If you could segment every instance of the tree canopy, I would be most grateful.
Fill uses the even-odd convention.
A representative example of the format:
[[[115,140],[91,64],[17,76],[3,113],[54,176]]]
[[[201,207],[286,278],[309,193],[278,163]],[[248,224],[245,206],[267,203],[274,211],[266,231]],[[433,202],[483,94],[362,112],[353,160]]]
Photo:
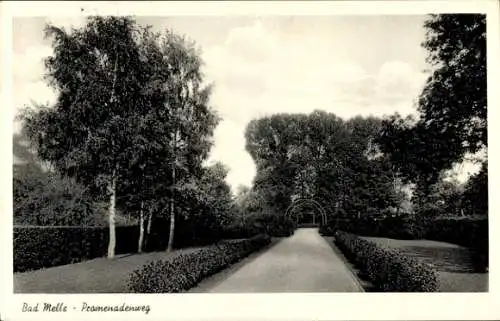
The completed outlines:
[[[431,68],[431,73],[426,82],[418,101],[418,117],[402,119],[398,114],[388,119],[384,123],[382,134],[378,140],[382,150],[389,155],[392,161],[408,180],[426,182],[422,184],[429,186],[438,181],[442,171],[450,169],[454,163],[461,162],[467,153],[474,153],[487,148],[487,106],[486,83],[486,16],[479,14],[442,14],[438,15],[430,15],[424,26],[426,31],[426,38],[422,45],[428,52],[427,61]]]
[[[57,173],[72,178],[87,188],[96,200],[108,201],[110,240],[108,256],[114,256],[114,224],[116,207],[140,212],[142,217],[145,204],[158,215],[168,215],[171,219],[170,234],[173,240],[175,217],[187,203],[174,204],[174,199],[182,199],[184,187],[202,180],[205,173],[202,164],[211,149],[213,130],[220,119],[209,104],[210,86],[205,86],[200,53],[192,42],[170,30],[154,34],[149,27],[140,26],[130,17],[88,17],[83,28],[67,30],[51,25],[46,27],[46,35],[51,39],[54,52],[45,62],[47,82],[59,93],[54,106],[37,106],[25,109],[23,117],[24,131],[40,159],[51,164]]]

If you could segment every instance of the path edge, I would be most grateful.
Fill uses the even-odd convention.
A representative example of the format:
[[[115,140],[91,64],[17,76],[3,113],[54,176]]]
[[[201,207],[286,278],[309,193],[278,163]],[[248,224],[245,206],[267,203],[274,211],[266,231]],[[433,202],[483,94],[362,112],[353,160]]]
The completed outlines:
[[[213,293],[209,290],[221,283],[225,280],[230,276],[239,271],[242,267],[258,258],[272,248],[276,246],[283,241],[286,237],[271,237],[272,241],[268,244],[260,249],[252,253],[241,260],[237,262],[232,264],[220,271],[200,281],[197,285],[186,291],[183,293],[192,294],[202,294]],[[222,273],[223,279],[216,280],[221,276]]]
[[[362,293],[366,292],[366,291],[361,282],[361,281],[357,275],[357,273],[353,268],[351,264],[335,244],[335,238],[333,237],[326,237],[321,235],[321,236],[328,244],[331,248],[335,255],[337,255],[341,260],[343,262],[349,273],[351,278],[354,282],[358,288],[359,292],[363,292]]]

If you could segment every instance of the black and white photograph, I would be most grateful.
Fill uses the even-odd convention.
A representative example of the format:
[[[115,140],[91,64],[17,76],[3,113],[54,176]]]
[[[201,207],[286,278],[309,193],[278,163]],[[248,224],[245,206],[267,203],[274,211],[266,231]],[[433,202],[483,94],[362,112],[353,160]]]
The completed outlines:
[[[489,292],[489,247],[488,148],[487,27],[490,20],[485,12],[427,12],[392,14],[309,14],[169,15],[168,2],[163,12],[145,14],[101,14],[81,8],[81,14],[12,16],[11,72],[12,148],[12,270],[13,294],[147,294],[344,293],[427,292],[454,293]],[[41,300],[23,304],[18,311],[147,312],[151,308],[128,300],[121,305],[108,306],[96,299],[73,307]]]

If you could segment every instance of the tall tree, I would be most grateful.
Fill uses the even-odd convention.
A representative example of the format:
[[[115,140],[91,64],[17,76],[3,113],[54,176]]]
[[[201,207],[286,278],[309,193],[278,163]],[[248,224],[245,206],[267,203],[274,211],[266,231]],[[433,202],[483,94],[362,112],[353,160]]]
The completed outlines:
[[[407,178],[414,182],[418,181],[423,194],[428,195],[431,191],[431,185],[437,182],[442,171],[450,168],[456,162],[462,161],[465,153],[474,153],[487,148],[487,106],[486,83],[486,16],[481,14],[441,14],[429,16],[424,25],[426,32],[426,39],[422,45],[428,52],[427,62],[431,65],[432,72],[425,85],[418,102],[418,119],[403,119],[397,115],[387,120],[379,142],[384,152],[390,154],[392,160]]]
[[[79,29],[66,30],[52,25],[47,26],[46,35],[52,38],[54,54],[46,59],[47,81],[59,92],[55,106],[40,106],[36,109],[26,109],[24,116],[24,128],[41,159],[50,162],[58,172],[74,178],[88,187],[98,199],[100,195],[105,195],[108,200],[109,244],[108,249],[108,257],[114,257],[116,241],[115,230],[115,219],[117,190],[129,166],[129,161],[135,150],[133,138],[137,129],[137,124],[132,116],[142,104],[141,85],[143,81],[136,39],[136,26],[132,19],[124,17],[89,17],[85,26]]]
[[[202,177],[202,161],[207,157],[212,143],[211,137],[218,118],[208,104],[210,87],[203,86],[200,57],[193,44],[171,31],[152,33],[149,27],[143,28],[136,25],[134,20],[124,17],[90,17],[83,28],[69,31],[53,26],[47,26],[47,35],[53,38],[54,55],[46,60],[47,79],[59,92],[57,103],[53,106],[41,106],[37,109],[27,109],[24,115],[25,130],[41,158],[51,163],[59,173],[73,177],[90,188],[96,198],[107,196],[109,205],[108,213],[110,230],[108,257],[113,257],[116,239],[114,225],[117,199],[120,207],[134,202],[140,218],[140,238],[143,238],[144,213],[148,213],[148,231],[151,225],[151,215],[163,202],[161,195],[169,196],[170,232],[168,250],[172,249],[175,226],[175,198],[180,197],[179,186],[190,180]],[[140,249],[143,240],[138,240]]]
[[[170,136],[170,142],[171,156],[169,160],[170,166],[170,179],[172,183],[170,194],[169,212],[170,216],[170,227],[167,251],[172,251],[175,231],[176,206],[175,201],[176,196],[180,197],[179,190],[180,186],[190,181],[191,177],[202,177],[202,163],[207,157],[213,143],[212,138],[214,130],[220,119],[209,104],[209,97],[212,87],[204,85],[204,78],[201,68],[203,63],[194,43],[189,41],[183,36],[178,35],[170,31],[166,31],[160,42],[160,48],[163,59],[162,68],[169,72],[169,82],[159,84],[164,92],[164,104],[168,109],[170,118],[172,122],[172,130]]]

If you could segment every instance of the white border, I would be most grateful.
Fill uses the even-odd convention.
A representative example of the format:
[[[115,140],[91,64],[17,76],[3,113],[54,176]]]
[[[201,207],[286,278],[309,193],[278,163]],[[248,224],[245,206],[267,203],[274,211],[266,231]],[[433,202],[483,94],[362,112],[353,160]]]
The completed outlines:
[[[139,295],[12,295],[12,191],[11,187],[12,175],[11,115],[12,109],[12,72],[10,68],[12,56],[12,18],[22,16],[68,16],[101,14],[164,16],[185,15],[189,16],[256,15],[349,15],[452,13],[464,12],[487,13],[488,97],[489,137],[492,137],[489,147],[490,195],[498,195],[496,161],[498,153],[494,140],[500,100],[498,95],[500,46],[499,41],[499,1],[407,1],[269,2],[79,2],[1,2],[2,24],[2,87],[1,125],[3,156],[0,161],[3,181],[1,203],[2,268],[0,311],[1,320],[25,320],[38,319],[63,320],[114,319],[135,320],[139,318],[176,320],[248,320],[356,320],[421,320],[496,319],[500,318],[498,275],[498,256],[495,252],[498,242],[497,204],[494,198],[490,199],[490,242],[490,292],[474,294],[398,294],[394,293],[380,294],[371,293],[349,294],[217,294]],[[116,303],[151,304],[151,312],[147,315],[139,313],[112,313],[28,314],[19,312],[23,301],[35,302],[49,300],[55,302],[60,301],[79,307],[83,301],[95,304]]]

